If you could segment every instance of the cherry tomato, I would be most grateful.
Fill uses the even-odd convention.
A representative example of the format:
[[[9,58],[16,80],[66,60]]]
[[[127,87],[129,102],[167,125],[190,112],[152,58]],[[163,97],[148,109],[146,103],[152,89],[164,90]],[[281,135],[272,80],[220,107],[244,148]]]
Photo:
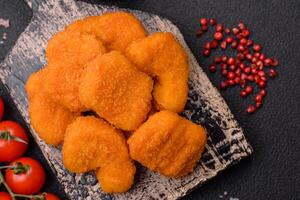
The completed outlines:
[[[22,156],[25,152],[28,146],[28,137],[23,128],[17,123],[13,121],[3,121],[1,122],[0,123],[0,162],[10,162]]]
[[[0,120],[2,120],[4,113],[4,103],[2,97],[0,97]],[[0,200],[1,200],[1,199],[0,198]]]
[[[60,200],[60,198],[55,195],[51,193],[46,193],[45,200]],[[0,198],[0,200],[1,200],[1,199]]]
[[[0,192],[0,200],[12,200],[12,197],[6,192]]]
[[[10,166],[15,166],[14,170],[9,168],[6,171],[5,178],[8,185],[11,189],[14,192],[20,194],[30,195],[38,193],[45,183],[46,175],[45,171],[41,164],[38,161],[28,157],[23,157],[16,160],[9,165]]]

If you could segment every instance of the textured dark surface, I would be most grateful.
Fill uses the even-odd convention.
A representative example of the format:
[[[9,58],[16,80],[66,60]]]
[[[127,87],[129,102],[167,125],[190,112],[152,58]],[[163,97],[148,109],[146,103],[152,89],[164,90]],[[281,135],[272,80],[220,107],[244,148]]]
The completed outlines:
[[[191,193],[186,199],[219,199],[219,195],[225,191],[229,193],[227,197],[231,196],[241,199],[300,199],[299,187],[300,183],[300,164],[299,160],[300,144],[298,137],[300,130],[300,92],[299,79],[300,75],[299,50],[300,36],[299,32],[300,24],[299,20],[300,6],[300,1],[229,1],[174,1],[159,1],[122,1],[106,2],[105,4],[114,5],[147,11],[169,18],[180,28],[189,46],[197,57],[199,62],[204,68],[210,63],[199,54],[205,38],[198,40],[194,35],[199,16],[214,17],[230,26],[242,21],[246,23],[253,30],[253,38],[264,46],[268,55],[279,58],[281,62],[278,79],[269,83],[269,93],[263,108],[251,117],[245,115],[245,106],[236,90],[227,91],[224,96],[232,111],[244,129],[255,151],[254,155],[250,158],[233,167],[199,189]],[[3,58],[9,47],[29,21],[31,13],[20,1],[10,1],[0,0],[0,17],[9,18],[12,22],[12,26],[8,31],[8,39],[5,45],[0,46],[0,57]],[[49,179],[48,190],[57,185],[54,180]],[[221,80],[216,78],[212,82],[216,84]]]

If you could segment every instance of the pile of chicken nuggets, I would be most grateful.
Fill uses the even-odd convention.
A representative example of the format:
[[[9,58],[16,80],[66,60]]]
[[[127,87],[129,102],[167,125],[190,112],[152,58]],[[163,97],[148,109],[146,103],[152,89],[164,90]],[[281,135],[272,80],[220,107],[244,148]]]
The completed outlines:
[[[140,21],[132,14],[125,12],[113,12],[97,16],[88,17],[74,22],[61,31],[57,33],[50,39],[46,50],[47,66],[31,75],[26,83],[26,87],[29,103],[29,113],[32,125],[41,138],[48,144],[57,146],[62,144],[63,163],[68,170],[75,173],[83,173],[89,171],[95,171],[103,191],[110,193],[126,192],[133,184],[136,170],[134,161],[138,162],[149,169],[166,176],[176,178],[184,176],[191,172],[200,158],[206,143],[206,133],[204,128],[180,116],[187,100],[189,67],[187,55],[182,47],[171,33],[159,32],[148,35]]]

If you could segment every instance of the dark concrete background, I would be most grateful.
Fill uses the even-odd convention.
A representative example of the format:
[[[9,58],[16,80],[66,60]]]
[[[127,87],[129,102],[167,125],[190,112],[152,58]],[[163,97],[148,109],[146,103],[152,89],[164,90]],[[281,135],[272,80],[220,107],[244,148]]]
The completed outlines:
[[[220,199],[219,195],[229,192],[225,199],[233,197],[245,200],[271,199],[280,200],[300,199],[300,140],[298,136],[300,132],[300,22],[300,0],[285,1],[277,0],[248,0],[244,1],[236,0],[193,0],[157,0],[153,1],[147,0],[137,0],[105,1],[96,0],[87,2],[104,4],[141,10],[157,14],[167,18],[174,22],[181,30],[189,46],[206,72],[211,59],[204,59],[200,52],[207,37],[197,39],[194,33],[198,26],[198,18],[203,17],[213,17],[230,27],[241,21],[245,23],[252,31],[251,35],[254,40],[263,45],[265,53],[271,57],[276,57],[280,60],[279,77],[268,83],[268,94],[262,109],[250,116],[245,114],[246,105],[247,101],[243,101],[239,95],[237,87],[222,93],[232,111],[246,132],[246,136],[254,148],[254,154],[249,158],[232,167],[190,194],[184,199]],[[3,59],[31,18],[31,12],[21,0],[10,1],[6,0],[0,0],[0,17],[10,19],[12,26],[5,30],[8,34],[8,38],[4,45],[0,45],[0,60]],[[23,122],[1,83],[0,88],[0,95],[5,96],[5,101],[7,105],[7,117]],[[64,194],[49,170],[47,185],[44,190],[55,192],[60,195]],[[32,141],[31,149],[27,154],[38,158],[46,165],[45,161],[36,145]],[[220,77],[209,76],[216,86],[221,81]],[[0,27],[0,36],[4,30]]]

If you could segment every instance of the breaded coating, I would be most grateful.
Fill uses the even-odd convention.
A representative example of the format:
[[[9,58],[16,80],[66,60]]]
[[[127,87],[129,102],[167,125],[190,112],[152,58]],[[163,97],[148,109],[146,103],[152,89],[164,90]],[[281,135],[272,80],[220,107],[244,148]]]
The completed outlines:
[[[95,111],[98,115],[117,127],[123,130],[129,131],[134,130],[146,119],[147,115],[151,108],[151,100],[152,96],[151,94],[153,87],[153,80],[147,75],[137,70],[133,64],[124,56],[120,52],[112,51],[112,52],[99,56],[91,62],[88,65],[82,76],[79,92],[81,102],[87,107]]]
[[[44,85],[44,75],[47,73],[45,68],[35,73],[31,74],[26,84],[26,89],[29,100],[29,114],[32,125],[38,134],[47,144],[54,145],[58,145],[62,143],[67,125],[71,123],[78,115],[53,102],[45,93],[43,89]]]
[[[49,63],[64,63],[67,61],[71,64],[82,66],[100,54],[106,52],[106,48],[102,43],[95,35],[86,33],[82,33],[74,31],[63,30],[55,34],[48,42],[46,50],[46,56]]]
[[[188,88],[188,81],[189,69],[187,56],[184,50],[171,33],[155,33],[147,37],[134,42],[126,49],[126,56],[142,71],[155,78],[155,82],[153,95],[157,109],[162,110],[166,109],[178,113],[183,111],[187,100]]]
[[[132,42],[138,39],[145,37],[147,33],[146,32],[142,24],[133,14],[127,12],[121,11],[117,11],[119,12],[114,12],[108,13],[98,16],[93,16],[87,17],[81,20],[76,21],[70,25],[69,25],[68,29],[77,31],[90,33],[94,34],[101,39],[109,50],[115,50],[125,52],[126,47]]]
[[[85,33],[74,32],[65,30],[56,34],[48,43],[47,51],[47,55],[49,66],[49,70],[45,77],[46,91],[53,100],[74,112],[81,112],[87,110],[80,101],[78,95],[78,90],[81,74],[85,67],[86,63],[90,61],[99,55],[101,55],[106,52],[106,49],[101,42],[93,35]]]
[[[206,132],[204,128],[186,119],[171,111],[161,111],[151,116],[150,116],[148,120],[135,131],[128,141],[131,158],[139,162],[146,167],[169,177],[179,177],[184,176],[191,172],[192,172],[202,153],[205,147],[206,141]]]
[[[81,173],[96,169],[97,176],[103,191],[110,193],[117,192],[125,192],[130,188],[134,180],[134,175],[136,170],[134,164],[129,155],[126,141],[121,132],[120,132],[104,121],[98,118],[91,116],[84,117],[78,117],[73,123],[68,126],[62,150],[63,162],[66,168],[72,172]]]

